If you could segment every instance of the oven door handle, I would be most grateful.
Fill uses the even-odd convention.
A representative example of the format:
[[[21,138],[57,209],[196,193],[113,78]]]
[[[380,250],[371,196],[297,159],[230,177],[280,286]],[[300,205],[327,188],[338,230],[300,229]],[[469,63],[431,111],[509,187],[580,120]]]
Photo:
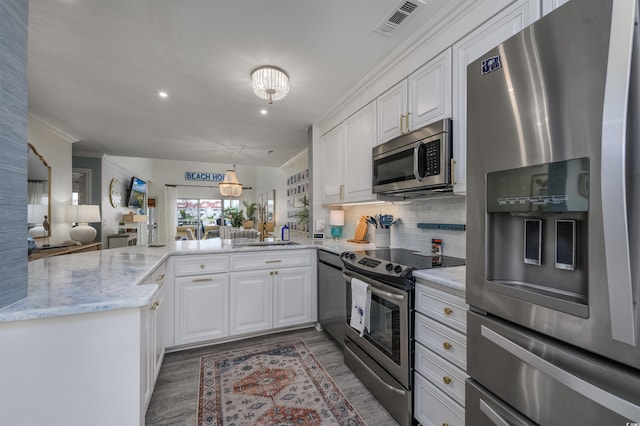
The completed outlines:
[[[405,301],[405,295],[396,294],[378,289],[372,283],[368,282],[370,280],[366,280],[362,279],[369,284],[369,290],[373,294],[377,295],[384,298],[388,300],[401,301]],[[348,275],[343,273],[343,277],[345,278],[347,282],[351,282],[352,277]]]

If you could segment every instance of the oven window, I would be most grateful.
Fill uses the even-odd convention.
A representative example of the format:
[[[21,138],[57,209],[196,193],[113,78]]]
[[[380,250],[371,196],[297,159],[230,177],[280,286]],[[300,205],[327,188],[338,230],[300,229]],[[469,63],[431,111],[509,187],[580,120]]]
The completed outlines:
[[[380,297],[374,294],[371,295],[370,326],[371,330],[367,330],[363,337],[386,355],[398,365],[400,365],[401,350],[400,343],[401,326],[400,319],[400,307],[396,304]],[[351,292],[347,289],[347,324],[349,324],[351,313]]]
[[[373,164],[374,170],[373,172],[375,181],[373,185],[381,185],[398,182],[401,182],[415,179],[413,172],[413,148],[406,150],[380,159],[374,160]]]

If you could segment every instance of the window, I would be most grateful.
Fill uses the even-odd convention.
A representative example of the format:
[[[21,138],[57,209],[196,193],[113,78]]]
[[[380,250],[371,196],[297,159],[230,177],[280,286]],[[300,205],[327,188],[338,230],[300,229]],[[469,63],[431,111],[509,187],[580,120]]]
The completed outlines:
[[[226,209],[234,207],[239,208],[240,204],[239,200],[200,199],[194,199],[178,198],[176,203],[177,215],[177,226],[188,226],[193,228],[197,239],[204,238],[204,227],[214,225],[223,225],[223,208]]]

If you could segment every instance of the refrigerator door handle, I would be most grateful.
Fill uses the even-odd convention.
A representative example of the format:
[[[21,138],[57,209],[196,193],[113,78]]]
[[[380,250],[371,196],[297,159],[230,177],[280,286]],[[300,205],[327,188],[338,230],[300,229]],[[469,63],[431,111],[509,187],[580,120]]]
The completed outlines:
[[[635,314],[631,272],[626,193],[626,144],[628,103],[634,28],[637,0],[613,1],[612,18],[604,97],[601,159],[601,180],[603,233],[608,287],[612,339],[634,346],[638,346],[637,320]]]
[[[487,404],[484,400],[480,399],[480,411],[486,415],[488,419],[489,419],[497,426],[510,426],[510,424],[505,420],[493,409]]]
[[[629,419],[640,419],[640,407],[637,406],[582,379],[538,356],[484,325],[481,325],[481,335],[530,366],[552,378],[573,391],[620,415]]]

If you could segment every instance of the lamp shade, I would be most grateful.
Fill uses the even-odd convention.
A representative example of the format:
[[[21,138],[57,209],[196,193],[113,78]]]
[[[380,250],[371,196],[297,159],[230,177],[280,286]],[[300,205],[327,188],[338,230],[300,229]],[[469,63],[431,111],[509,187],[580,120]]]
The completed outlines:
[[[227,197],[237,197],[241,195],[242,191],[242,184],[238,182],[234,168],[226,171],[224,179],[219,185],[220,195]]]
[[[344,226],[344,222],[345,212],[342,210],[332,210],[331,209],[330,214],[329,224],[333,226]]]
[[[67,207],[65,216],[66,222],[73,223],[91,223],[100,222],[101,220],[100,210],[98,205],[73,205]]]
[[[266,100],[271,104],[275,101],[283,99],[289,93],[289,76],[281,69],[274,66],[262,66],[253,70],[251,74],[252,84],[255,95]]]

